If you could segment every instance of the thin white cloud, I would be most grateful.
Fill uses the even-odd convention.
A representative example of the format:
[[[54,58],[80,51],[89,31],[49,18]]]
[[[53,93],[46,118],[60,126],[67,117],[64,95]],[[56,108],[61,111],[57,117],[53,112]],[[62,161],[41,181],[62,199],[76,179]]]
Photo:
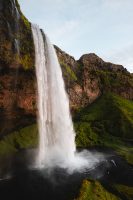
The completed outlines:
[[[102,4],[106,7],[114,9],[125,8],[124,6],[128,6],[130,3],[132,6],[133,1],[132,3],[132,0],[101,0]]]
[[[33,22],[37,23],[49,36],[52,42],[67,52],[74,56],[78,59],[83,53],[88,53],[93,52],[99,55],[104,59],[108,58],[107,59],[112,62],[122,64],[130,70],[132,70],[133,57],[132,53],[133,49],[129,47],[133,44],[133,28],[132,24],[133,18],[133,0],[68,0],[28,0],[19,0],[23,9],[24,14]]]
[[[67,34],[72,34],[74,31],[75,30],[78,28],[78,21],[74,20],[68,20],[70,21],[65,21],[59,28],[58,26],[56,30],[55,28],[53,35],[53,38],[60,38],[61,40],[61,37],[65,37],[69,35]]]
[[[121,50],[113,52],[112,55],[110,52],[110,55],[106,56],[106,59],[109,61],[113,62],[117,64],[120,64],[127,68],[130,72],[133,72],[133,44],[128,46],[127,46]]]

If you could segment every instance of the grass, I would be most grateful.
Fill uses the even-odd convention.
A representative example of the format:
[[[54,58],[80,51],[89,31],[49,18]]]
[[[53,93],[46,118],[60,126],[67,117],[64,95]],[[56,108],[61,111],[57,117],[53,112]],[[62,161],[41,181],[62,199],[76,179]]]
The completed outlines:
[[[133,140],[133,102],[124,99],[120,97],[110,93],[102,96],[91,105],[85,108],[78,111],[74,118],[74,124],[76,133],[76,143],[77,147],[82,147],[84,148],[94,146],[101,146],[108,147],[114,149],[117,153],[125,158],[129,163],[133,164],[133,147],[128,143]],[[7,153],[18,151],[19,149],[23,149],[35,147],[37,144],[37,125],[31,125],[33,126],[26,127],[20,130],[10,134],[4,137],[4,139],[0,141],[0,154],[9,154]]]
[[[119,154],[124,156],[128,162],[132,163],[133,165],[133,149],[131,145],[129,145],[129,142],[133,140],[133,102],[131,101],[126,100],[118,96],[111,93],[106,93],[108,94],[103,95],[91,105],[78,112],[77,113],[74,118],[75,129],[77,133],[76,138],[76,142],[77,146],[82,147],[95,146],[93,145],[104,146],[109,147],[115,149]]]
[[[97,77],[100,78],[102,86],[105,89],[115,88],[117,89],[121,87],[127,87],[128,89],[128,86],[133,86],[133,79],[129,73],[124,73],[120,71],[114,72],[106,70],[97,70],[90,72]]]
[[[38,141],[37,136],[38,132],[37,127],[36,125],[33,125],[26,127],[10,134],[4,137],[3,140],[0,141],[0,155],[12,154],[12,153],[16,152],[21,149],[33,148],[37,146]]]
[[[81,187],[79,195],[75,200],[120,200],[120,198],[109,192],[97,181],[85,180],[84,180]]]
[[[61,60],[60,64],[65,70],[65,74],[64,75],[71,79],[75,81],[77,81],[77,79],[76,75],[72,69],[69,67],[71,66],[69,66],[65,63],[62,61]]]
[[[131,185],[130,187],[128,186],[115,184],[113,187],[124,197],[129,200],[132,200],[133,198],[133,188]]]

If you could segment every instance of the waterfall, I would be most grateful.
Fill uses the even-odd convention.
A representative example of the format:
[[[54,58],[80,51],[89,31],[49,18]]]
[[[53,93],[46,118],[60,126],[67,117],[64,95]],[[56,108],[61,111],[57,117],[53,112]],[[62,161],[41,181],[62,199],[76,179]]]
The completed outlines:
[[[17,20],[20,19],[20,14],[16,5],[16,0],[12,0],[14,1],[11,0],[12,5],[12,15],[14,15],[15,13]]]
[[[16,68],[15,77],[15,87],[14,85],[16,92],[16,96],[17,94],[17,90],[18,90],[17,86],[18,82],[19,66],[20,52],[20,39],[19,41],[20,35],[20,28],[19,24],[20,18],[20,14],[17,7],[16,2],[16,0],[13,0],[12,3],[12,15],[15,16],[15,28],[14,26],[16,34],[15,35],[14,42],[15,52],[17,56],[16,60],[17,60],[18,63]]]
[[[37,166],[42,167],[59,164],[60,165],[65,162],[71,162],[74,158],[74,154],[76,149],[75,146],[75,133],[73,128],[72,119],[70,114],[68,97],[66,93],[61,69],[53,46],[50,42],[47,36],[41,31],[37,25],[32,25],[32,29],[35,48],[35,61],[37,81],[38,95],[37,93],[38,99],[38,115],[39,135],[40,139],[39,140],[39,151],[37,157]]]
[[[69,107],[69,102],[67,94],[65,88],[62,73],[55,50],[53,46],[50,42],[47,36],[43,32],[37,25],[32,25],[32,31],[35,49],[35,60],[37,83],[37,92],[38,116],[39,138],[39,146],[36,160],[35,167],[40,168],[46,168],[61,167],[67,169],[69,173],[71,173],[76,170],[77,171],[85,171],[95,166],[101,160],[103,160],[103,156],[91,154],[90,152],[85,150],[80,152],[81,153],[76,152],[75,138],[75,134]]]
[[[12,10],[13,14],[16,18],[14,19],[16,20],[15,23],[15,30],[17,34],[18,36],[19,34],[19,29],[20,29],[19,25],[20,15],[18,9],[16,5],[16,1],[14,0],[13,0],[12,5]],[[20,54],[20,43],[19,45],[20,41],[19,43],[19,37],[17,36],[14,40],[15,49],[18,56],[19,58]]]

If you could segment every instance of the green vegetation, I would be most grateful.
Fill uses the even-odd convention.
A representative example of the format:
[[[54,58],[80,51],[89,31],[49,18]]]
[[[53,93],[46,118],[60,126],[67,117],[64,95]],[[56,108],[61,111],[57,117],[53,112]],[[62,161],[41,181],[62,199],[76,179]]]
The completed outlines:
[[[133,163],[133,147],[127,144],[133,140],[133,102],[124,99],[111,93],[108,93],[103,95],[91,105],[78,112],[77,113],[74,119],[75,125],[75,129],[77,133],[76,140],[77,146],[82,147],[94,146],[94,145],[110,147],[116,150],[119,154],[124,156],[128,161],[128,162]]]
[[[114,188],[124,197],[126,197],[126,199],[131,200],[133,199],[133,187],[129,186],[131,187],[123,185],[114,185]]]
[[[108,191],[102,186],[100,182],[91,180],[84,180],[81,186],[80,190],[79,195],[75,200],[121,200],[121,198],[113,194]],[[116,194],[122,196],[124,199],[131,200],[133,199],[133,187],[129,186],[131,187],[124,185],[120,185],[116,184],[112,186],[115,192],[116,190]]]
[[[20,66],[21,66],[26,70],[34,68],[34,45],[32,36],[31,25],[27,19],[25,18],[23,14],[21,15],[20,26],[19,40],[20,42],[20,61],[19,59]]]
[[[3,0],[3,4],[5,8],[4,12],[1,13],[1,17],[2,23],[1,21],[0,38],[1,36],[0,45],[1,48],[0,53],[0,62],[2,63],[2,67],[7,66],[12,66],[15,68],[20,67],[26,69],[30,69],[34,67],[34,46],[33,41],[31,28],[31,24],[30,23],[22,13],[20,9],[20,7],[17,0],[16,1],[16,3],[20,16],[19,20],[17,20],[15,13],[12,13],[11,6],[11,2],[9,1],[5,1]],[[15,55],[16,53],[15,46],[15,42],[16,38],[19,42],[20,51],[20,55]]]
[[[120,200],[120,198],[109,192],[97,181],[84,180],[81,187],[79,197],[76,198],[76,200]]]
[[[77,147],[88,147],[95,146],[108,147],[114,149],[117,153],[125,158],[129,163],[133,164],[133,148],[130,144],[133,140],[133,103],[107,91],[113,91],[119,94],[122,88],[125,92],[127,88],[133,87],[133,75],[131,75],[127,72],[117,71],[112,71],[104,69],[97,68],[89,66],[87,70],[83,70],[85,66],[77,61],[78,69],[75,74],[72,67],[67,64],[67,61],[62,59],[60,62],[66,82],[73,83],[78,83],[82,86],[84,86],[83,80],[89,76],[89,80],[97,80],[98,85],[103,95],[92,104],[82,109],[81,108],[77,109],[74,119],[74,124],[77,135],[76,136],[76,141]],[[15,68],[20,67],[26,70],[33,69],[34,67],[34,45],[32,36],[31,25],[30,23],[21,12],[19,5],[17,0],[16,1],[20,16],[19,22],[17,19],[15,14],[12,14],[11,5],[11,1],[3,1],[5,6],[4,12],[1,15],[2,23],[1,21],[0,37],[1,35],[0,46],[1,50],[0,53],[1,67],[6,68],[11,66]],[[5,158],[22,149],[35,148],[38,143],[38,129],[36,124],[26,127],[4,136],[0,141],[0,158]],[[84,180],[80,190],[80,193],[76,200],[120,200],[120,198],[109,192],[97,181],[88,180]],[[115,184],[111,186],[115,191],[126,199],[130,200],[133,199],[133,187],[127,187],[129,186]],[[16,38],[19,42],[20,46],[20,55],[17,54],[15,47],[15,42]],[[0,91],[3,91],[4,86],[2,82],[0,82]],[[33,108],[37,108],[35,102],[33,102]],[[87,76],[83,77],[86,72],[88,73]],[[20,27],[18,31],[17,25]],[[33,86],[29,86],[31,89]]]
[[[33,148],[37,146],[37,140],[38,142],[37,136],[38,132],[37,127],[36,125],[33,125],[26,127],[10,134],[4,137],[0,142],[0,155],[12,154],[12,153],[16,152],[21,149]]]
[[[65,70],[64,76],[65,75],[69,80],[69,78],[75,81],[77,80],[76,74],[74,72],[70,67],[71,66],[69,66],[65,63],[62,61],[61,60],[60,64]]]
[[[85,122],[78,122],[76,123],[75,124],[75,129],[77,134],[76,137],[76,143],[78,147],[86,147],[94,145],[97,145],[98,144],[98,140],[99,138],[97,134],[93,131],[89,123]]]
[[[117,89],[121,87],[127,88],[125,87],[133,86],[133,77],[127,72],[117,71],[118,72],[106,70],[93,70],[89,72],[94,76],[98,78],[100,78],[102,87],[104,89],[111,89],[111,88],[115,89],[115,88]]]
[[[24,55],[24,56],[20,58],[20,62],[24,69],[27,70],[31,68],[33,64],[32,62],[33,62],[30,54],[28,54]]]
[[[75,129],[77,134],[76,137],[76,141],[77,147],[103,146],[113,148],[118,154],[123,156],[129,163],[133,164],[133,147],[127,143],[132,140],[133,122],[133,103],[130,101],[124,99],[113,94],[110,93],[102,96],[90,106],[87,107],[82,110],[78,111],[74,119]],[[37,143],[37,129],[36,125],[31,125],[33,126],[26,127],[18,131],[8,135],[4,137],[4,139],[0,141],[0,154],[7,153],[13,151],[17,151],[18,149],[34,147]]]
[[[32,28],[31,27],[30,23],[29,22],[23,14],[21,16],[22,20],[27,28],[28,29]]]

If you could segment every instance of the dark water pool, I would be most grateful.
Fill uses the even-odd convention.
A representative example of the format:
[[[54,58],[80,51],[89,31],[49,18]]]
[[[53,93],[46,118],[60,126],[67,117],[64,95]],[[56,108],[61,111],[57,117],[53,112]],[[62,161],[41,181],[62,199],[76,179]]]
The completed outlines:
[[[130,186],[133,186],[133,168],[131,165],[127,164],[125,160],[118,156],[114,152],[108,151],[110,152],[100,151],[105,155],[105,159],[100,162],[93,168],[85,172],[79,173],[81,172],[76,172],[69,174],[63,169],[58,168],[54,169],[50,172],[50,174],[48,170],[30,170],[26,168],[25,164],[17,162],[12,170],[11,176],[9,179],[8,177],[0,181],[0,198],[4,200],[9,199],[19,200],[21,199],[25,200],[26,199],[35,200],[33,199],[40,200],[69,200],[73,199],[78,195],[83,179],[87,179],[87,178],[95,180],[99,180],[103,185],[109,189],[111,189],[111,185],[114,183],[122,184]],[[92,149],[91,152],[95,152]]]

